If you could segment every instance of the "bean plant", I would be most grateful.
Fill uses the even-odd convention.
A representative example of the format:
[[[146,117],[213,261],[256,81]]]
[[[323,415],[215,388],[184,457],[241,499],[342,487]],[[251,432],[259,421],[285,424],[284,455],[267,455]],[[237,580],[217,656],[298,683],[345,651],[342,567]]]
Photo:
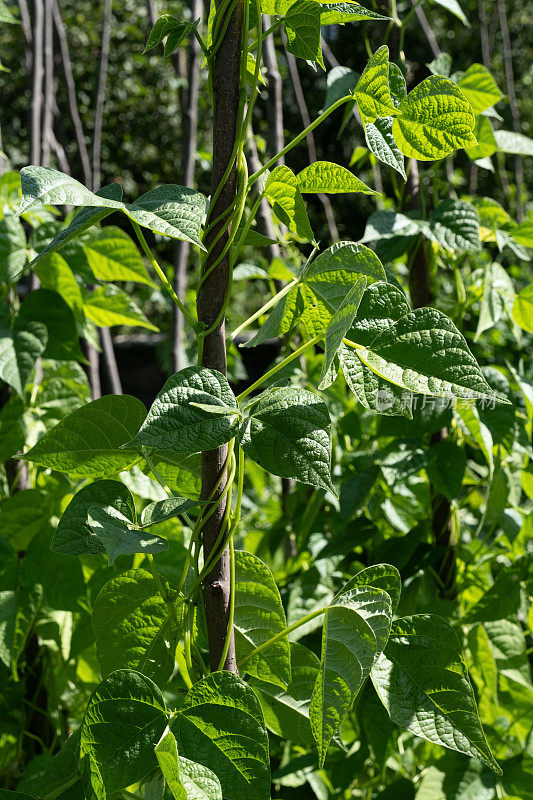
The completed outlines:
[[[532,388],[521,366],[509,366],[508,379],[492,365],[487,337],[498,322],[507,320],[506,337],[531,331],[531,287],[517,297],[506,271],[488,255],[490,246],[527,258],[531,223],[518,224],[491,198],[443,199],[431,210],[401,206],[414,171],[460,150],[482,160],[490,109],[502,96],[490,73],[478,63],[451,78],[448,62],[434,63],[426,80],[407,89],[402,43],[393,61],[386,43],[371,54],[360,76],[342,69],[330,78],[322,114],[254,172],[248,168],[247,144],[261,83],[263,42],[281,30],[289,53],[323,69],[321,29],[349,22],[403,32],[402,22],[356,4],[292,0],[212,0],[208,24],[162,15],[148,38],[147,51],[163,43],[166,57],[194,36],[202,49],[213,113],[213,176],[210,197],[180,184],[161,185],[132,200],[116,182],[95,191],[55,169],[31,165],[0,179],[3,208],[0,374],[10,394],[0,413],[0,436],[6,493],[0,514],[7,536],[0,578],[0,667],[8,689],[1,704],[10,720],[19,689],[37,667],[29,652],[36,639],[53,644],[40,680],[49,680],[51,718],[41,719],[39,739],[53,727],[53,744],[13,793],[0,790],[1,799],[48,798],[243,800],[290,796],[300,785],[320,797],[369,796],[387,770],[409,774],[407,760],[391,741],[392,730],[416,749],[418,765],[449,758],[478,797],[493,797],[504,759],[517,776],[531,755],[498,743],[498,728],[522,743],[530,680],[520,624],[507,618],[528,607],[522,589],[530,569],[520,511],[520,473],[531,453]],[[127,282],[153,287],[155,281],[175,302],[195,343],[195,362],[169,377],[149,409],[129,394],[90,399],[77,335],[94,342],[96,325],[132,324],[155,328],[122,287]],[[282,159],[334,113],[343,126],[355,115],[369,153],[390,170],[398,207],[376,208],[360,241],[318,242],[303,197],[313,194],[379,194],[344,166],[319,159],[296,174]],[[197,253],[196,305],[177,295],[148,241],[162,237],[189,242]],[[275,339],[283,342],[283,354],[266,372],[237,394],[227,379],[227,358]],[[423,254],[431,283],[435,269],[449,269],[454,293],[445,312],[418,301],[415,267]],[[254,504],[272,517],[278,502],[264,494],[269,475],[297,484],[268,536],[256,547]],[[273,241],[258,230],[257,213],[266,200],[287,256],[271,275],[251,259]],[[251,316],[226,330],[234,290],[243,278],[272,289]],[[491,584],[490,562],[502,553],[488,550],[475,582],[481,529],[490,543],[507,536],[520,556],[502,567]],[[475,340],[486,359],[480,367],[460,329],[473,304],[482,302]],[[486,489],[486,507],[474,499],[464,522],[469,534],[459,551],[461,503],[480,484]],[[445,793],[438,768],[428,768],[424,797],[464,797]],[[20,302],[13,287],[28,267],[41,283]],[[416,613],[430,575],[439,613]],[[458,617],[456,570],[463,570],[467,609]],[[21,449],[32,486],[15,492],[24,471],[10,460]],[[410,295],[391,266],[404,256]],[[396,529],[395,549],[383,547],[383,524]],[[112,214],[129,225],[139,247],[121,226],[100,224]],[[507,692],[517,714],[493,713]],[[48,550],[49,528],[38,523],[42,516],[58,518]],[[428,535],[421,518],[432,507],[434,526]],[[394,797],[413,797],[400,778]],[[376,523],[358,510],[372,502]],[[531,469],[522,483],[531,504]],[[371,555],[366,564],[356,555],[363,544]],[[57,209],[68,209],[65,225],[57,223]],[[498,687],[497,664],[510,683]],[[380,769],[365,768],[371,752]]]

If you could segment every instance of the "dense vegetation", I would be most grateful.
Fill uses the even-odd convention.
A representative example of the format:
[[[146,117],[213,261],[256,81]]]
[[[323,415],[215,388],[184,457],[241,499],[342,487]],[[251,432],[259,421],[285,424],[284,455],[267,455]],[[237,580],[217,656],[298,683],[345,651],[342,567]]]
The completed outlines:
[[[530,367],[533,302],[530,268],[533,222],[526,191],[531,170],[531,46],[526,31],[528,4],[511,2],[336,3],[307,0],[226,0],[211,4],[74,3],[0,3],[2,77],[0,211],[0,750],[1,800],[106,798],[200,800],[371,798],[474,800],[533,798],[531,543],[533,392]]]

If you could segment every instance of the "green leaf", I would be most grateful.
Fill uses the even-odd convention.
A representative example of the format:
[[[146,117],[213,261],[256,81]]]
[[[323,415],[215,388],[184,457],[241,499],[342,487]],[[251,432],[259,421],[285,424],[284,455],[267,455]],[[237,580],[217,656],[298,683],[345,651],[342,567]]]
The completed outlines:
[[[424,160],[436,160],[444,157],[457,148],[469,148],[477,143],[473,134],[475,120],[470,104],[456,84],[442,76],[432,75],[417,86],[401,101],[399,108],[400,116],[396,117],[393,124],[393,134],[399,148],[406,156]]]
[[[350,242],[338,242],[319,255],[311,264],[301,278],[299,290],[303,303],[303,308],[299,313],[300,319],[311,337],[322,334],[331,322],[333,314],[339,307],[352,287],[357,283],[362,275],[367,277],[369,283],[386,279],[386,274],[380,261],[373,251],[363,245]]]
[[[479,214],[473,205],[466,201],[447,199],[438,204],[435,210],[430,217],[428,226],[423,231],[443,248],[453,251],[457,250],[478,251],[482,248],[479,237]]]
[[[48,525],[49,519],[49,508],[43,493],[37,489],[24,489],[4,498],[0,504],[0,527],[3,531],[3,535],[17,551],[26,551],[34,537]]]
[[[309,241],[313,241],[314,237],[307,214],[304,202],[299,189],[298,180],[292,171],[287,166],[277,166],[269,175],[264,188],[264,194],[271,204],[276,215],[294,233]]]
[[[531,674],[524,633],[519,622],[503,619],[485,622],[484,626],[489,637],[499,674],[504,677],[527,688],[531,688]]]
[[[288,293],[277,303],[264,324],[252,339],[241,346],[246,347],[254,347],[260,344],[267,339],[290,332],[298,321],[299,317],[299,308],[301,297],[301,292],[297,286]]]
[[[135,518],[135,509],[133,497],[128,489],[121,482],[110,480],[100,480],[85,486],[76,493],[64,511],[56,529],[51,548],[54,552],[69,555],[100,554],[105,553],[105,547],[92,528],[89,522],[89,510],[97,504],[108,507],[112,507],[133,522]]]
[[[533,139],[522,134],[499,129],[501,130],[494,131],[494,137],[499,148],[502,152],[516,155],[529,156],[533,156]]]
[[[466,152],[470,159],[477,160],[486,158],[494,154],[498,149],[491,122],[489,118],[483,115],[480,115],[476,117],[473,133],[478,143],[476,146],[465,148]]]
[[[393,722],[427,740],[480,759],[500,775],[501,771],[488,746],[478,716],[473,693],[458,637],[446,621],[439,616],[417,615],[393,622],[388,645],[372,670],[373,683]]]
[[[431,451],[434,457],[426,466],[428,477],[437,492],[452,500],[458,497],[461,490],[463,478],[466,468],[466,457],[463,449],[453,442],[447,439],[431,445]]]
[[[318,747],[319,766],[323,765],[331,739],[348,713],[355,699],[368,675],[376,658],[384,648],[388,638],[392,615],[391,599],[386,592],[373,586],[361,586],[339,593],[325,612],[323,627],[321,663],[310,704],[310,719],[312,732]]]
[[[402,317],[374,338],[369,348],[358,349],[357,354],[364,363],[382,377],[402,388],[416,392],[438,396],[452,395],[459,398],[472,399],[485,397],[498,399],[485,380],[475,359],[468,348],[466,341],[449,318],[434,308],[419,308]]]
[[[168,787],[176,800],[222,800],[222,791],[220,782],[215,774],[209,769],[194,762],[178,756],[177,744],[174,736],[168,728],[156,746],[155,751],[158,762]]]
[[[179,46],[195,25],[190,22],[184,22],[169,14],[162,14],[156,21],[149,36],[143,55],[162,41],[167,38],[164,50],[164,58],[170,56]]]
[[[160,330],[149,321],[126,292],[113,285],[99,287],[90,292],[84,292],[83,307],[86,316],[99,327],[109,327],[117,325],[138,326],[154,331]]]
[[[26,238],[24,230],[20,221],[16,216],[4,213],[0,221],[0,282],[5,283],[9,283],[13,282],[23,270],[27,260],[26,242]]]
[[[88,513],[88,524],[103,544],[111,565],[119,555],[129,555],[139,553],[146,553],[153,554],[168,550],[168,542],[159,536],[147,534],[143,531],[130,528],[133,521],[129,517],[122,514],[111,506],[102,508],[98,506],[91,506]]]
[[[83,478],[99,476],[129,468],[138,459],[138,451],[130,449],[121,449],[123,445],[130,441],[145,418],[146,412],[143,403],[130,395],[109,395],[100,398],[74,411],[44,435],[30,451],[25,454],[24,459],[47,468],[70,473],[70,477]]]
[[[20,24],[18,19],[14,16],[6,5],[4,1],[5,0],[1,0],[0,5],[0,22],[11,24]]]
[[[80,751],[80,763],[81,783],[83,787],[83,795],[86,800],[106,800],[106,793],[105,788],[101,774],[95,761],[91,756]]]
[[[458,0],[434,0],[435,3],[445,9],[462,21],[465,26],[469,27],[469,23],[467,18],[462,10]]]
[[[268,737],[259,703],[253,691],[238,677],[226,671],[218,671],[195,683],[187,695],[177,717],[176,733],[180,749],[186,757],[210,768],[220,780],[223,796],[235,800],[270,800],[270,775]]]
[[[75,277],[66,260],[58,252],[51,252],[46,258],[39,262],[35,270],[43,288],[53,291],[60,295],[70,308],[75,317],[79,318],[83,317],[83,301],[81,289]],[[50,325],[50,319],[47,320]]]
[[[162,235],[190,242],[205,250],[200,240],[200,229],[205,214],[206,198],[195,190],[175,184],[169,184],[155,188],[144,194],[131,204],[125,204],[124,209],[126,215],[142,226]]]
[[[287,50],[294,55],[311,62],[318,62],[323,69],[325,69],[322,54],[320,28],[321,22],[321,8],[317,3],[310,0],[297,0],[288,9],[284,18],[284,23],[287,39]]]
[[[252,408],[252,416],[244,422],[239,433],[242,448],[247,455],[272,474],[291,479],[333,491],[330,474],[331,450],[331,424],[327,407],[315,394],[299,388],[284,388],[262,395]]]
[[[164,699],[158,687],[148,678],[133,670],[121,669],[112,673],[98,685],[91,695],[81,725],[81,749],[94,760],[99,770],[108,794],[128,786],[140,780],[158,764],[153,750],[162,735],[167,723],[167,713]]]
[[[331,193],[329,194],[356,192],[367,194],[379,194],[367,186],[355,176],[346,168],[334,163],[323,161],[317,161],[302,170],[297,177],[300,193]]]
[[[6,666],[12,670],[13,676],[16,676],[17,662],[23,650],[29,634],[34,624],[40,609],[42,598],[42,588],[39,584],[28,588],[19,588],[15,591],[0,591],[0,659]]]
[[[385,332],[394,322],[399,320],[411,312],[411,308],[403,292],[391,284],[379,281],[368,286],[362,299],[357,316],[348,337],[367,347],[381,332]]]
[[[94,207],[102,207],[121,211],[140,225],[162,235],[191,242],[204,249],[199,239],[200,227],[205,211],[206,198],[195,190],[174,184],[165,185],[149,191],[129,205],[97,193],[92,192],[70,176],[49,168],[30,166],[21,170],[22,200],[19,213],[24,213],[28,210],[41,205],[68,205]],[[76,234],[87,227],[87,217],[76,225]],[[97,221],[93,216],[91,224]],[[40,256],[48,252],[47,248]]]
[[[494,105],[502,99],[502,94],[490,72],[482,64],[474,63],[463,74],[458,82],[460,88],[472,107],[475,115],[479,114]]]
[[[513,319],[520,327],[533,334],[533,283],[531,283],[521,291],[517,296],[512,309],[512,315]]]
[[[433,75],[441,75],[448,78],[450,77],[452,64],[452,58],[450,54],[446,52],[442,52],[429,63],[427,65]]]
[[[176,646],[179,632],[169,606],[158,592],[153,576],[144,569],[132,569],[109,580],[103,587],[95,600],[92,615],[92,623],[96,639],[97,656],[104,676],[120,668],[134,669],[150,678],[159,685],[165,685],[174,670]],[[170,585],[161,577],[164,590],[171,597]]]
[[[21,169],[21,176],[22,198],[19,213],[22,214],[29,210],[42,205],[64,205],[83,206],[122,210],[124,206],[120,201],[114,199],[110,196],[95,194],[73,178],[54,169],[37,166],[29,166]],[[40,258],[50,250],[46,247]],[[78,227],[77,233],[81,232]]]
[[[496,262],[489,261],[485,268],[483,284],[483,293],[481,309],[474,341],[478,340],[482,333],[495,325],[501,319],[505,312],[511,315],[516,296],[512,280],[504,268]]]
[[[188,367],[175,374],[167,381],[151,407],[145,422],[128,446],[138,448],[144,446],[164,450],[173,450],[180,453],[187,454],[213,449],[227,442],[236,435],[239,425],[239,419],[235,414],[227,415],[208,412],[192,405],[191,402],[229,407],[237,411],[237,401],[225,377],[219,372],[202,367]]]
[[[39,322],[29,321],[19,314],[15,319],[12,329],[6,326],[6,321],[4,317],[0,317],[0,378],[15,389],[18,394],[23,397],[25,388],[37,360],[43,353],[46,347],[47,339],[47,328]]]
[[[339,351],[341,368],[348,386],[363,407],[380,414],[393,416],[398,415],[404,416],[409,419],[413,419],[412,408],[412,398],[410,394],[390,383],[378,375],[363,363],[357,355],[357,351],[343,345]]]
[[[338,597],[342,595],[356,587],[371,586],[382,590],[388,594],[390,598],[392,613],[396,612],[399,603],[401,592],[401,578],[397,568],[389,564],[377,564],[361,570],[347,582],[337,596]]]
[[[20,308],[19,317],[25,320],[28,325],[31,321],[45,326],[48,332],[43,357],[60,361],[84,361],[84,357],[79,344],[75,318],[71,309],[66,302],[57,292],[46,289],[37,289],[29,293]]]
[[[324,104],[324,110],[328,108],[338,100],[354,92],[359,76],[356,72],[346,67],[336,66],[327,74],[326,83],[327,88]],[[353,106],[353,103],[347,103],[347,106]]]
[[[60,248],[68,242],[81,235],[87,230],[110,215],[116,209],[112,208],[97,209],[99,208],[86,207],[80,210],[67,227],[62,230],[36,257],[32,262],[31,267],[50,253]],[[96,196],[111,200],[120,203],[123,194],[121,185],[116,182],[102,188],[96,192]]]
[[[319,389],[324,389],[332,382],[328,377],[335,357],[348,331],[351,327],[355,318],[367,284],[366,276],[360,276],[347,295],[333,316],[325,334],[325,351],[319,386]]]
[[[381,20],[385,21],[390,19],[390,17],[384,16],[374,11],[369,10],[354,2],[337,2],[333,3],[329,1],[320,3],[321,13],[321,25],[346,24],[344,23],[355,22],[366,20]]]
[[[376,119],[374,123],[368,123],[364,126],[366,143],[371,152],[382,162],[390,166],[402,175],[405,181],[406,176],[403,156],[396,143],[392,131],[394,118],[390,116]]]
[[[278,686],[259,679],[252,678],[251,683],[259,698],[267,727],[277,735],[290,741],[298,746],[309,747],[314,743],[309,720],[309,710],[310,700],[318,672],[320,662],[313,652],[298,643],[291,643],[291,681],[287,687],[282,689]]]
[[[171,497],[164,500],[152,503],[145,507],[142,512],[142,526],[143,528],[164,522],[169,519],[179,516],[200,505],[200,501],[192,500],[179,497]]]
[[[493,440],[490,431],[485,424],[481,422],[478,410],[473,404],[458,402],[455,409],[460,425],[472,439],[482,452],[488,464],[491,474],[493,469]]]
[[[286,627],[286,621],[279,591],[272,574],[268,567],[256,556],[244,551],[235,551],[235,642],[238,663],[254,649],[268,640],[284,631]],[[284,636],[261,653],[247,660],[243,668],[245,672],[269,683],[284,687],[291,681],[290,647],[288,637]]]
[[[368,62],[354,90],[354,95],[360,112],[363,125],[374,122],[378,117],[394,116],[398,113],[390,93],[388,60],[389,52],[387,45],[382,45],[372,56]]]
[[[145,268],[138,250],[131,238],[119,228],[114,226],[108,226],[99,231],[94,237],[84,241],[83,248],[92,272],[98,280],[109,281],[133,281],[153,286],[155,286]]]

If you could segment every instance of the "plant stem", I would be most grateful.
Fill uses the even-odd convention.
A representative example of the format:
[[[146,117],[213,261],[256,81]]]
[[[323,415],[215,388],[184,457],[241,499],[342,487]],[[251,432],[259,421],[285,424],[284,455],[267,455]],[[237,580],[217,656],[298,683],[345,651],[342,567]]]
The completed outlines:
[[[261,652],[303,625],[326,612],[327,608],[326,606],[308,614],[271,638],[257,647],[245,656],[238,664],[238,669],[251,658]]]
[[[250,317],[238,326],[231,335],[232,340],[236,338],[237,335],[251,324],[280,300],[293,289],[292,288],[299,283],[299,279],[296,278],[286,285],[273,297],[256,312]]]
[[[148,245],[140,227],[135,220],[131,220],[134,229],[140,244],[143,250],[163,285],[175,303],[194,330],[199,330],[199,326],[197,322],[186,308],[177,295],[164,272],[153,255]]]
[[[279,159],[281,158],[308,135],[312,131],[322,123],[331,113],[344,104],[354,99],[352,95],[347,95],[334,103],[327,109],[271,159],[256,172],[249,177],[248,182],[248,188],[266,171],[276,164]]]
[[[278,364],[272,368],[257,380],[239,395],[236,399],[240,402],[252,392],[263,384],[280,371],[287,365],[302,354],[306,349],[315,344],[323,338],[322,335],[318,335],[302,345],[300,347]]]

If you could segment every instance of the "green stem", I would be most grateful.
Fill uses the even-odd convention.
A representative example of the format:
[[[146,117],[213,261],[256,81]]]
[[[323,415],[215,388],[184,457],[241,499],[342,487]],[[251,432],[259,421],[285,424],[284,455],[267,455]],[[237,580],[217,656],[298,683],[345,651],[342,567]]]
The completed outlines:
[[[248,180],[248,188],[266,171],[276,164],[280,159],[317,127],[334,111],[341,106],[354,99],[352,95],[348,95],[336,101],[290,142],[286,146],[255,173],[250,176]]]
[[[241,331],[245,329],[286,295],[290,292],[293,287],[299,283],[299,279],[297,277],[289,283],[256,312],[235,329],[231,335],[233,340]]]
[[[252,42],[250,46],[250,50],[252,50],[257,46],[259,42],[264,42],[269,35],[273,33],[280,28],[284,21],[283,18],[279,18],[257,39]]]
[[[136,221],[132,219],[131,221],[138,239],[144,252],[148,258],[160,280],[172,299],[194,330],[199,330],[199,326],[197,322],[184,305],[177,295],[165,274],[154,257],[148,245],[140,227]]]
[[[273,376],[283,369],[287,365],[302,354],[306,349],[315,344],[323,338],[322,335],[318,335],[302,345],[295,351],[278,364],[272,368],[239,395],[236,399],[240,402],[252,392],[263,384]]]
[[[226,658],[228,653],[233,631],[233,627],[235,604],[235,559],[233,538],[231,536],[228,543],[229,544],[230,566],[230,594],[228,619],[226,635],[222,652],[218,667],[218,671],[223,670]]]
[[[241,670],[242,665],[254,656],[261,652],[303,625],[326,612],[328,606],[326,606],[308,614],[271,638],[254,649],[241,659],[237,666]]]
[[[343,338],[343,344],[345,344],[350,347],[354,349],[365,349],[363,346],[349,339],[345,338]]]

